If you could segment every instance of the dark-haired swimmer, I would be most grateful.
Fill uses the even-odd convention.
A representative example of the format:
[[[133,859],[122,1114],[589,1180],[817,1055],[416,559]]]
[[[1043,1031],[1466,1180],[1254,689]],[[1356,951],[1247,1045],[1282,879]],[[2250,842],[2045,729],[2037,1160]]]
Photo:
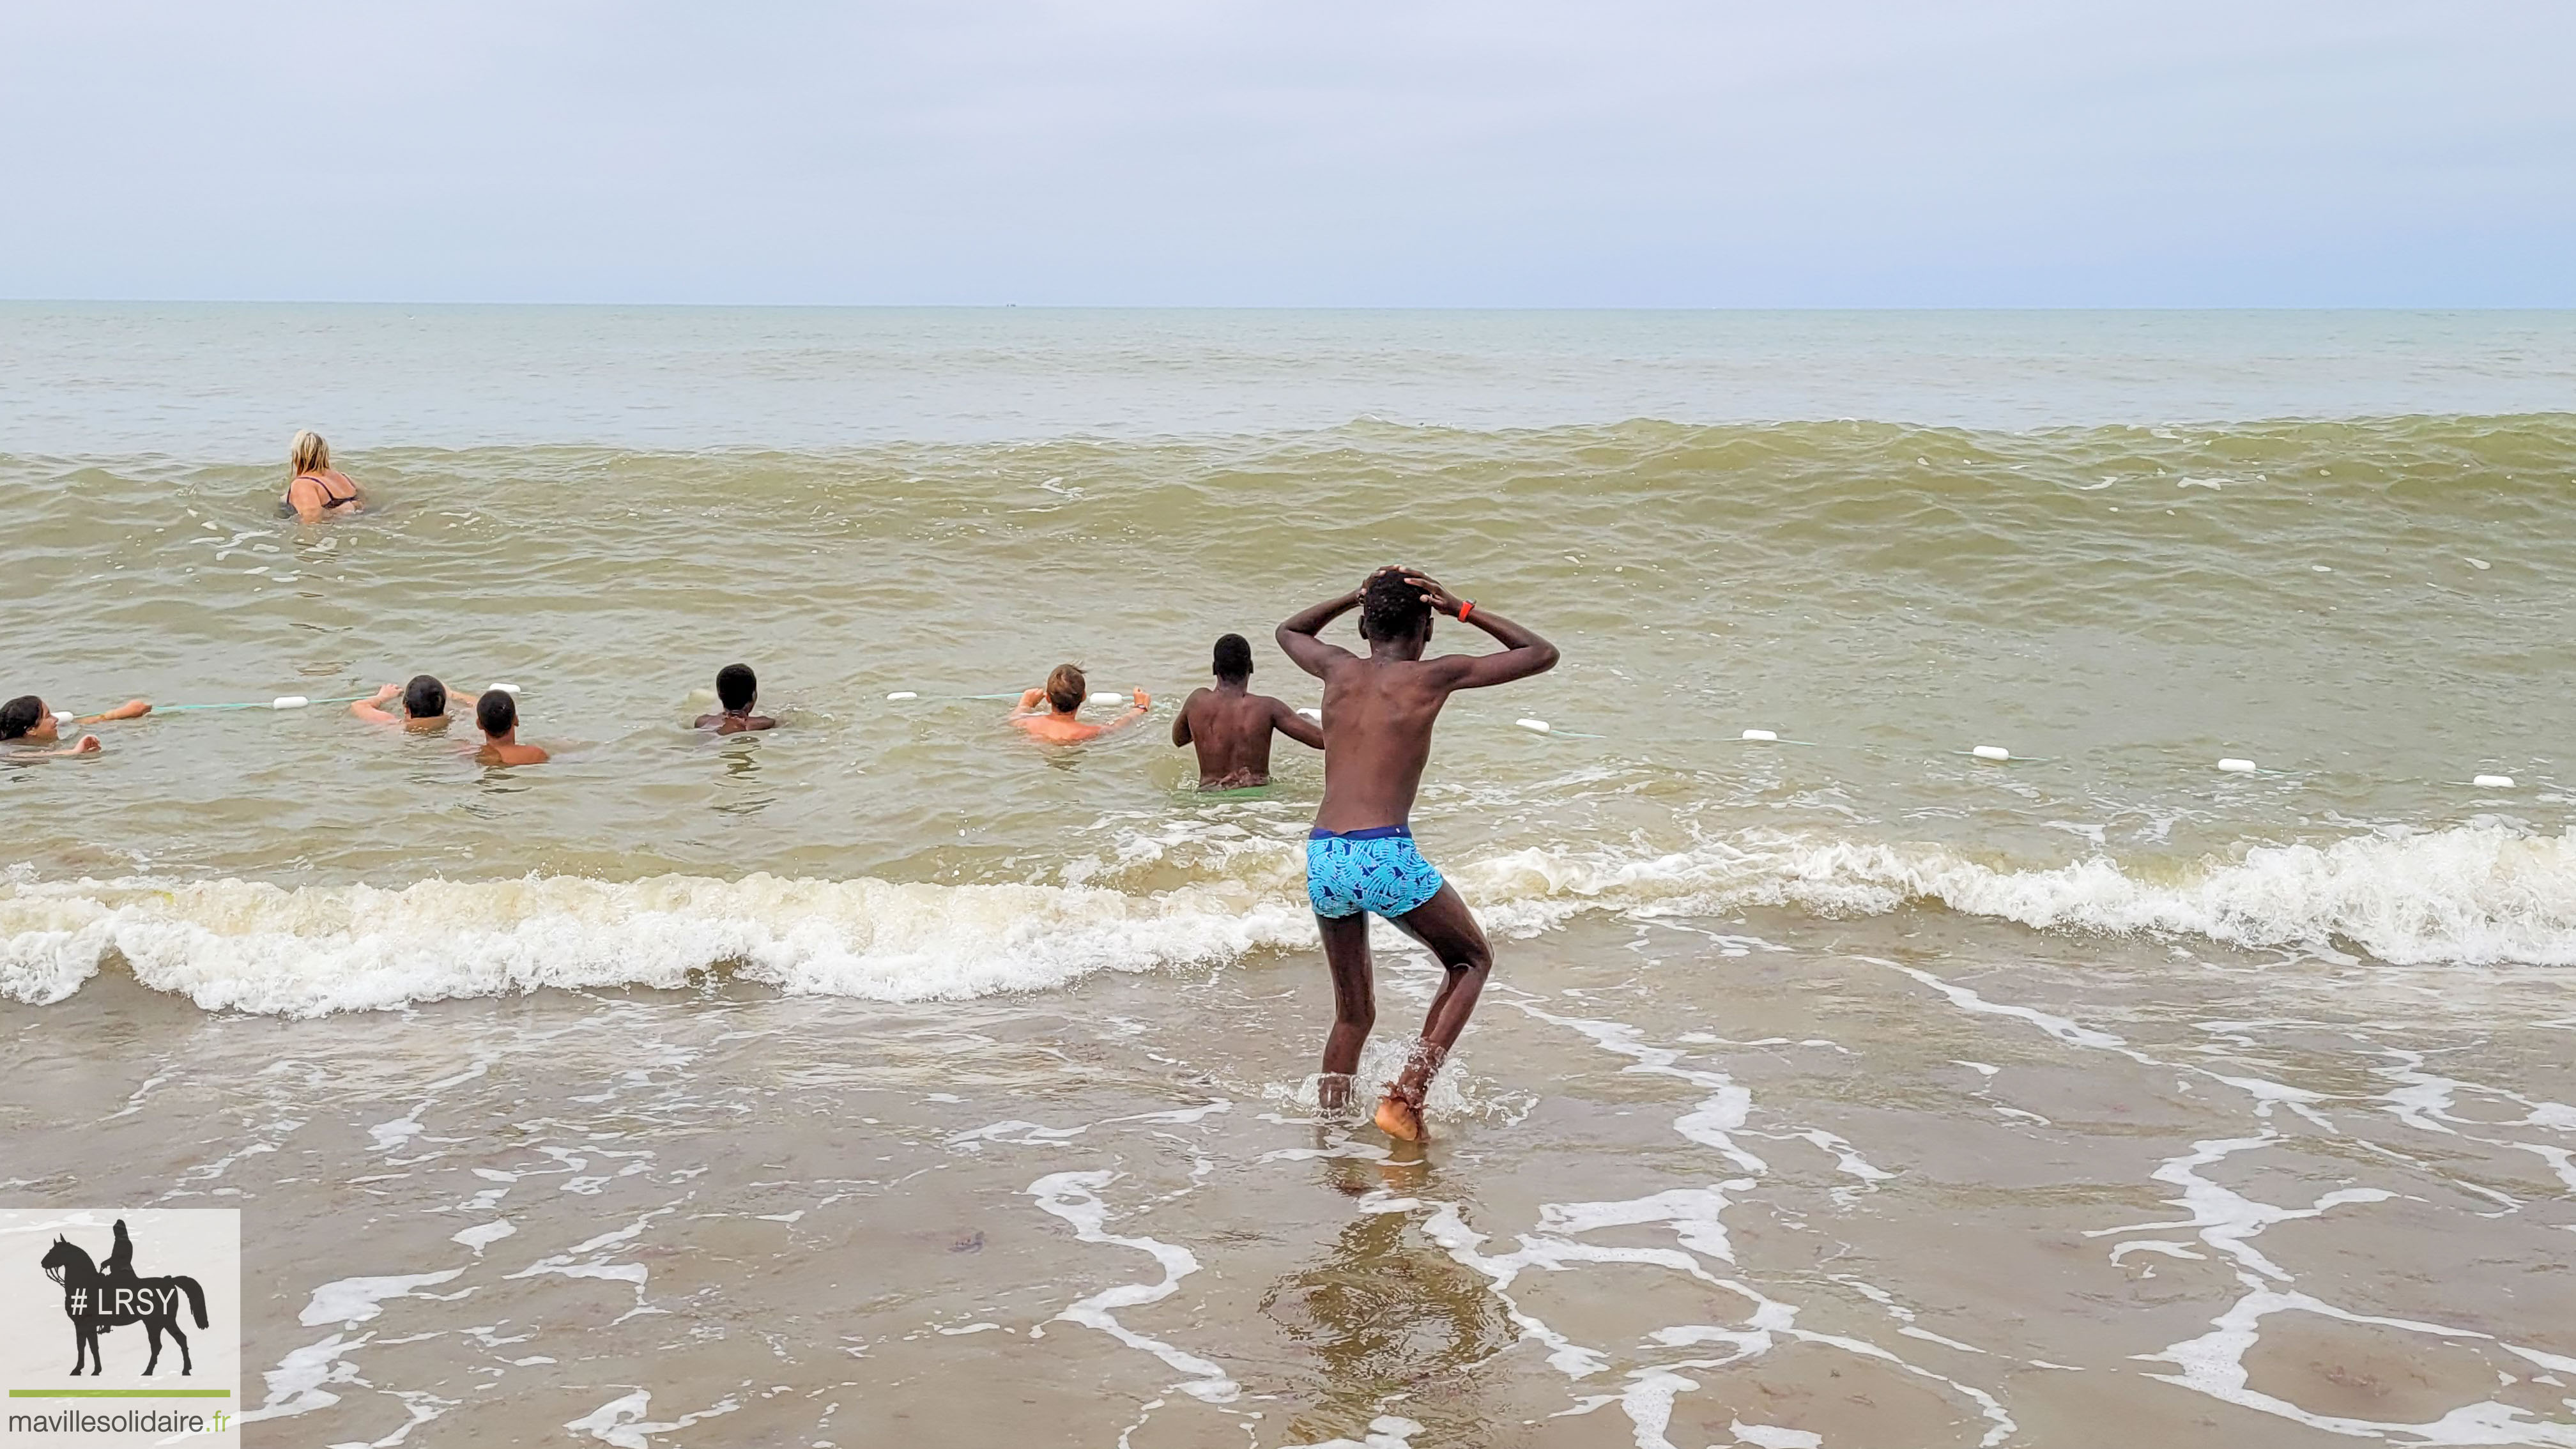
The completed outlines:
[[[1060,744],[1080,743],[1123,730],[1143,720],[1150,708],[1150,697],[1142,690],[1135,691],[1131,708],[1101,725],[1081,722],[1076,715],[1088,696],[1087,679],[1079,666],[1067,662],[1052,670],[1044,687],[1025,691],[1009,721],[1042,742]]]
[[[1335,988],[1336,1018],[1324,1047],[1320,1096],[1328,1109],[1348,1101],[1349,1080],[1374,1021],[1374,986],[1366,915],[1377,914],[1432,950],[1447,971],[1418,1041],[1379,1103],[1374,1121],[1393,1137],[1419,1141],[1426,1135],[1420,1112],[1431,1080],[1462,1033],[1492,966],[1491,948],[1461,897],[1417,851],[1408,826],[1438,714],[1452,692],[1507,683],[1546,671],[1558,662],[1558,649],[1534,633],[1457,597],[1419,572],[1393,566],[1374,572],[1361,588],[1310,608],[1278,627],[1277,641],[1300,667],[1324,680],[1325,791],[1308,844],[1308,887]],[[1436,612],[1477,626],[1506,646],[1498,653],[1424,658]],[[1364,658],[1318,638],[1325,625],[1354,608],[1361,609],[1360,632],[1370,651]]]
[[[352,704],[350,712],[358,718],[372,723],[401,727],[409,731],[428,732],[443,730],[449,722],[448,710],[452,699],[451,692],[436,677],[424,674],[415,677],[405,685],[382,685],[373,698]],[[401,695],[403,714],[397,715],[383,707],[397,695]]]
[[[722,713],[699,716],[694,723],[695,728],[713,728],[718,735],[773,729],[777,723],[776,719],[752,713],[757,697],[757,680],[753,670],[745,664],[736,663],[724,667],[717,675],[716,686]]]
[[[0,743],[30,746],[58,742],[62,723],[42,698],[27,694],[0,704]],[[146,700],[134,699],[106,712],[79,718],[71,722],[80,725],[135,719],[149,714],[153,708]],[[68,746],[50,751],[20,750],[13,758],[27,759],[99,753],[103,746],[96,735],[82,735]]]
[[[543,763],[551,757],[543,747],[519,744],[514,736],[518,720],[515,698],[507,691],[496,689],[483,693],[476,704],[476,720],[486,739],[476,756],[478,762],[487,765],[513,766]]]
[[[1278,699],[1248,692],[1253,665],[1249,644],[1241,635],[1227,634],[1216,640],[1213,658],[1214,686],[1198,689],[1185,700],[1172,728],[1174,746],[1194,745],[1201,774],[1199,789],[1209,791],[1267,785],[1273,731],[1314,749],[1324,747],[1321,727]]]

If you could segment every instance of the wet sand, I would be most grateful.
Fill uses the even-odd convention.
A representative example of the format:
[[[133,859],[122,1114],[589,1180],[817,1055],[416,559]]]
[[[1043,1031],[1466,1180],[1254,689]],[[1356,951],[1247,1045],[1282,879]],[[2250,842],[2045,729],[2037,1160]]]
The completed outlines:
[[[565,992],[310,1020],[208,1014],[115,976],[10,1023],[0,1180],[13,1200],[241,1206],[257,1443],[345,1443],[1403,1445],[2290,1445],[2337,1442],[2576,1444],[2575,1012],[2546,972],[2422,970],[2048,936],[1912,910],[1848,926],[1800,916],[1576,924],[1510,943],[1422,1152],[1313,1112],[1307,1079],[1329,998],[1318,960],[1292,951],[1197,975],[1104,973],[1060,993],[913,1006],[782,995],[720,978],[691,991]],[[1385,941],[1380,1039],[1417,1017],[1433,969]]]

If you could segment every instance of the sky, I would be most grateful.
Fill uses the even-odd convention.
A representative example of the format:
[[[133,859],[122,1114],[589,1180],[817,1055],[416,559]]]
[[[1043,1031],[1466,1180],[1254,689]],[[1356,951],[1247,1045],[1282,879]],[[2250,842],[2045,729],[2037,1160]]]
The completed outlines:
[[[2563,0],[1814,1],[1792,5],[1650,0],[1164,0],[667,3],[657,0],[439,0],[438,4],[0,0],[0,296],[24,298],[822,304],[1549,307],[2576,306],[2576,5]]]

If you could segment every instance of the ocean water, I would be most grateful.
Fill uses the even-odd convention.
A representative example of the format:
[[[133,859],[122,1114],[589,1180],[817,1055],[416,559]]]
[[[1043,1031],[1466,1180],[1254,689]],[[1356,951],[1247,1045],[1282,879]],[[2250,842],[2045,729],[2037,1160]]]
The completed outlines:
[[[13,580],[4,690],[68,709],[346,697],[416,673],[515,683],[542,769],[481,770],[458,739],[383,735],[333,707],[178,711],[104,727],[97,758],[0,763],[0,1019],[23,1093],[0,1184],[33,1204],[225,1196],[271,1298],[246,1314],[281,1442],[436,1441],[523,1424],[603,1442],[1290,1444],[2576,1443],[2571,1043],[2576,873],[2559,683],[2576,665],[2576,314],[1468,314],[143,307],[0,304],[0,574]],[[1164,730],[1222,631],[1256,641],[1256,687],[1314,701],[1268,631],[1383,562],[1411,563],[1560,643],[1559,670],[1449,707],[1414,824],[1503,952],[1421,1156],[1315,1111],[1306,1079],[1327,1008],[1299,860],[1321,767],[1291,745],[1267,794],[1203,800]],[[1065,659],[1158,701],[1145,730],[1073,753],[1020,741],[997,702]],[[378,506],[317,528],[276,517],[287,436],[316,426]],[[686,727],[732,660],[755,665],[779,732],[711,741]],[[1381,1038],[1400,1037],[1434,972],[1389,932]],[[285,1248],[358,1217],[377,1226],[306,1261]]]

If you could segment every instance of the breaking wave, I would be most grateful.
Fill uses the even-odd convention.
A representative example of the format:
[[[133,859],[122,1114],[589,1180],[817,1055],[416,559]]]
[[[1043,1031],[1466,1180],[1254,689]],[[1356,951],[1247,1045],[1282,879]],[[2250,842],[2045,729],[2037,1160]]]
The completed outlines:
[[[1254,953],[1314,946],[1292,846],[1230,852],[1178,886],[1143,892],[1096,884],[943,884],[671,875],[621,882],[560,875],[485,882],[428,881],[399,888],[145,879],[40,881],[22,869],[0,884],[0,996],[37,1005],[63,999],[118,962],[141,984],[212,1009],[305,1016],[555,988],[681,988],[715,970],[791,993],[916,1002],[1060,988],[1099,972],[1218,967]],[[1496,934],[1532,937],[1585,913],[1694,917],[1764,907],[1846,919],[1928,907],[2044,930],[2190,937],[2244,949],[2342,946],[2397,965],[2576,964],[2576,838],[2468,828],[2250,846],[2196,861],[2124,863],[2101,855],[2041,869],[1992,865],[1936,848],[1752,833],[1671,851],[1531,848],[1460,865],[1451,875]]]

